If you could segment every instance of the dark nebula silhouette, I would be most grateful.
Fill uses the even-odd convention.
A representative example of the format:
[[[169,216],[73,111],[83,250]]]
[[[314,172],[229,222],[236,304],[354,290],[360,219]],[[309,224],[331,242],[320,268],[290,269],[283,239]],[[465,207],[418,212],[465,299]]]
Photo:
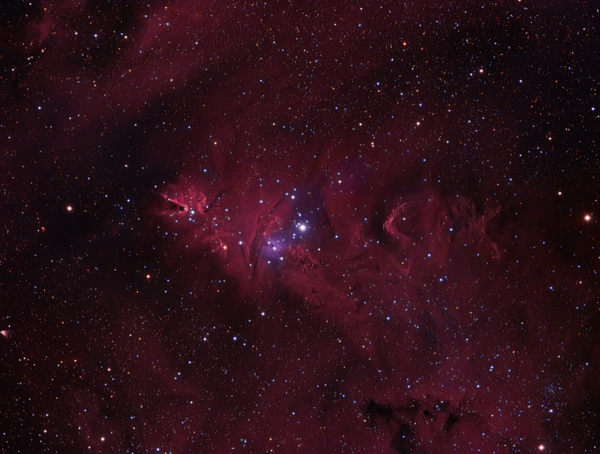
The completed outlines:
[[[591,2],[513,0],[497,2],[277,1],[259,3],[226,1],[84,2],[69,1],[14,3],[1,10],[0,125],[1,160],[0,324],[0,451],[10,453],[269,453],[595,453],[600,449],[600,337],[598,202],[598,6]]]

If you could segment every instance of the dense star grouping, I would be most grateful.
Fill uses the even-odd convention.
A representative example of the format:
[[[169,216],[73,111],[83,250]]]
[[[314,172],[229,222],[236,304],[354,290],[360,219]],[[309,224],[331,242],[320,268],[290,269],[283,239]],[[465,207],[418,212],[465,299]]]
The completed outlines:
[[[2,203],[0,255],[1,449],[6,452],[335,453],[591,453],[600,450],[600,304],[598,298],[598,74],[598,5],[588,2],[517,0],[496,2],[296,1],[239,2],[235,1],[83,2],[15,2],[2,11],[0,144]]]

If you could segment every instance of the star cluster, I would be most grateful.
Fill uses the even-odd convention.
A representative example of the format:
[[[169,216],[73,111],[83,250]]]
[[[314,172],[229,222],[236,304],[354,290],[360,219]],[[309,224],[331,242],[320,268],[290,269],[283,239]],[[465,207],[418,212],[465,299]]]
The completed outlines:
[[[599,55],[598,6],[591,2],[516,0],[496,2],[295,1],[251,2],[235,1],[61,2],[17,2],[0,12],[2,39],[0,139],[1,146],[0,305],[0,450],[13,453],[226,453],[592,453],[600,450],[600,336],[598,200]]]

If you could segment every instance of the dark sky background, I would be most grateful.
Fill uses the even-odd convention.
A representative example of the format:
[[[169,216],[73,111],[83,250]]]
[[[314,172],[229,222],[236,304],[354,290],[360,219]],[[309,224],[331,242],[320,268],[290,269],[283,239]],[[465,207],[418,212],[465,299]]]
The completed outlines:
[[[521,0],[490,2],[440,1],[125,1],[10,1],[0,8],[0,451],[8,453],[501,453],[596,453],[600,451],[599,155],[599,6],[597,2]]]

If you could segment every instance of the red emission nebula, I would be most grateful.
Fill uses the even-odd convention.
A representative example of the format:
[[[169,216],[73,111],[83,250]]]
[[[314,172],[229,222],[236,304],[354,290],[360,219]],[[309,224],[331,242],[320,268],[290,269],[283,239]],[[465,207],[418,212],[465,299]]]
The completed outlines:
[[[588,2],[517,0],[493,2],[437,1],[207,1],[95,2],[59,0],[12,4],[1,10],[0,217],[0,451],[10,453],[403,453],[600,453],[599,159],[598,6]]]

